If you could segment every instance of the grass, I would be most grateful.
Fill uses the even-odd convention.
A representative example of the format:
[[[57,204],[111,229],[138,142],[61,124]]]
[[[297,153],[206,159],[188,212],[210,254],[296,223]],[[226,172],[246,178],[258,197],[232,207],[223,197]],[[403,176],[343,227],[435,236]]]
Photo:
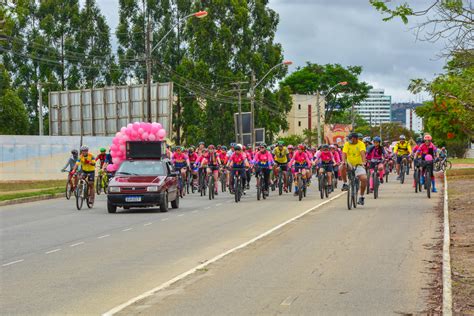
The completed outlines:
[[[50,195],[64,192],[65,189],[63,187],[59,187],[57,188],[48,189],[32,192],[20,192],[8,194],[4,194],[0,195],[0,201],[4,201],[16,199],[21,198],[37,196],[46,195]]]
[[[447,176],[451,178],[452,177],[460,177],[473,178],[474,176],[474,168],[466,168],[462,169],[452,169],[447,171]]]
[[[63,180],[55,180],[33,181],[20,181],[4,182],[0,182],[0,193],[25,190],[44,189],[58,188],[60,187],[64,188],[66,183],[66,178]]]
[[[453,163],[451,164],[474,164],[474,158],[458,158],[454,159],[447,159]]]

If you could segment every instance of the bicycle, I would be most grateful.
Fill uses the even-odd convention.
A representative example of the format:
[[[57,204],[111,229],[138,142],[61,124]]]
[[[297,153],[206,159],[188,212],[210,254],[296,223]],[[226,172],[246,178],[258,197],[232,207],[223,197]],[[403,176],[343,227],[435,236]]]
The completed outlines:
[[[424,173],[424,186],[427,193],[427,197],[430,198],[431,198],[431,179],[433,171],[433,167],[434,167],[432,160],[431,162],[423,161],[424,170],[423,175]]]
[[[419,159],[415,159],[414,162],[414,175],[415,189],[415,193],[422,192],[421,175],[422,170],[421,167],[421,160]]]
[[[327,173],[325,169],[323,172],[318,174],[318,185],[321,199],[324,199],[324,195],[327,198],[329,194],[329,187]]]
[[[185,185],[185,181],[182,176],[181,170],[178,170],[177,174],[178,186],[178,190],[180,198],[184,198],[186,192]]]
[[[227,178],[226,171],[225,167],[221,167],[220,171],[220,175],[219,177],[221,185],[221,192],[226,192],[227,184]]]
[[[303,178],[302,170],[306,168],[302,167],[295,167],[296,173],[296,183],[298,190],[298,197],[300,202],[304,196],[305,198],[306,196],[307,179],[304,177]]]
[[[355,168],[357,168],[357,166],[354,168],[349,168],[349,165],[347,175],[349,180],[349,184],[347,192],[347,206],[350,211],[352,208],[357,208],[357,201],[359,189],[359,179],[356,177],[355,172]]]
[[[407,166],[407,155],[403,155],[402,158],[402,160],[400,166],[400,183],[403,184],[405,179],[405,172],[408,176],[408,171],[405,169],[409,168]]]
[[[292,174],[291,169],[288,169],[287,176],[288,192],[290,192],[291,194],[293,187],[293,180],[294,182],[293,173]]]
[[[207,183],[207,175],[206,168],[200,168],[198,173],[199,181],[199,191],[202,197],[206,195]]]
[[[75,187],[74,189],[74,184],[75,178],[77,175],[71,171],[69,173],[68,171],[68,176],[65,191],[65,195],[67,200],[69,200],[72,194],[72,193],[76,194]],[[66,170],[62,170],[62,172],[67,172]]]
[[[452,164],[445,156],[445,158],[438,160],[438,161],[435,165],[434,170],[437,171],[444,171],[449,170],[452,168]]]
[[[374,172],[373,170],[371,177],[372,175],[373,187],[374,199],[376,199],[378,198],[378,194],[380,183],[380,177],[378,169],[378,165],[384,160],[372,159],[371,162],[371,166],[374,166]]]
[[[76,204],[77,210],[81,210],[84,200],[86,201],[86,204],[89,209],[92,208],[93,204],[90,200],[89,193],[89,183],[87,179],[85,174],[81,175],[80,179],[76,188]]]
[[[215,198],[215,181],[212,171],[210,175],[208,175],[208,190],[209,200],[211,200]]]
[[[96,191],[97,195],[100,195],[102,190],[103,190],[105,194],[107,192],[108,182],[109,182],[107,173],[104,170],[100,169],[96,180]]]
[[[234,190],[233,188],[235,201],[237,203],[240,201],[243,194],[243,193],[242,172],[245,176],[245,169],[243,168],[234,168],[234,177],[233,182]]]
[[[283,194],[284,184],[284,176],[283,172],[284,172],[282,169],[282,165],[278,164],[278,169],[279,167],[278,174],[278,182],[279,195],[281,195]],[[288,174],[287,177],[288,179]]]
[[[266,199],[266,198],[268,194],[265,190],[264,176],[263,172],[263,168],[257,168],[255,175],[257,186],[257,200],[260,200],[261,198]]]

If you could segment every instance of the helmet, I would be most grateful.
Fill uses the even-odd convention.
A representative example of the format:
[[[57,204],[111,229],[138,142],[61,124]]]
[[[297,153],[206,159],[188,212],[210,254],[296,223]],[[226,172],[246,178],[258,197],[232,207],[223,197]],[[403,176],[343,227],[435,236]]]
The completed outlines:
[[[278,141],[278,146],[284,146],[284,141]]]
[[[252,148],[252,144],[247,144],[246,148],[247,147],[248,148]]]
[[[188,152],[193,153],[194,151],[194,147],[190,147],[188,150]]]
[[[337,147],[333,144],[332,144],[328,147],[331,149],[335,149]]]
[[[305,145],[304,144],[300,144],[299,146],[298,144],[298,149],[303,150],[305,150]]]
[[[423,139],[420,137],[419,136],[416,140],[416,143],[419,144],[423,142]]]
[[[215,149],[215,146],[211,144],[211,145],[208,146],[208,149],[211,150]]]
[[[204,145],[205,144],[202,140],[201,142],[200,140],[199,145]]]
[[[221,145],[217,145],[216,147],[217,149],[221,149],[223,147]]]
[[[406,139],[405,135],[400,135],[399,138],[401,140],[405,140]]]
[[[266,150],[271,151],[271,147],[269,145],[268,147],[267,145]]]
[[[221,149],[226,151],[227,149],[227,147],[223,145],[222,147],[221,145]]]
[[[88,151],[89,149],[89,147],[84,145],[85,146],[81,146],[80,150],[81,152],[84,151]]]
[[[245,150],[247,149],[246,146],[242,145],[242,149]]]
[[[429,140],[427,141],[432,141],[432,136],[428,134],[427,133],[424,137],[424,140],[426,141]]]
[[[76,149],[72,149],[74,150],[71,150],[71,154],[74,155],[78,155],[78,151]]]
[[[292,146],[291,144],[287,146],[288,151],[290,149],[294,149],[293,144]]]
[[[262,142],[259,144],[259,147],[267,147],[266,143]]]
[[[240,145],[236,145],[235,148],[236,151],[238,151],[242,150],[242,147]]]
[[[447,148],[443,147],[442,146],[441,150],[445,150]]]
[[[353,132],[349,134],[348,137],[349,138],[359,138],[359,134],[354,132]]]
[[[101,152],[106,152],[106,149],[104,148],[100,148],[100,152],[103,153]]]
[[[323,144],[322,147],[324,149],[328,149],[329,147],[329,145],[327,144]]]
[[[180,146],[176,146],[175,149],[176,150],[180,150],[181,151],[184,149]]]
[[[371,138],[372,137],[368,136],[363,138],[363,142],[371,142]]]
[[[379,142],[380,143],[381,142],[381,138],[379,136],[375,136],[373,140],[375,142]]]

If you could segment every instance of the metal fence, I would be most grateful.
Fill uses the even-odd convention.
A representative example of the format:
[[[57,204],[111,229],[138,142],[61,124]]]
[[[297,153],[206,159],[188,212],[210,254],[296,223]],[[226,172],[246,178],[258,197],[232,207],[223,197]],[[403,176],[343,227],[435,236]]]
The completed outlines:
[[[146,121],[147,115],[146,85],[131,85],[127,86],[112,86],[101,88],[49,92],[49,136],[112,136],[124,126],[131,122]],[[151,88],[152,120],[161,124],[165,129],[168,135],[172,135],[172,118],[173,84],[169,83],[153,83]]]

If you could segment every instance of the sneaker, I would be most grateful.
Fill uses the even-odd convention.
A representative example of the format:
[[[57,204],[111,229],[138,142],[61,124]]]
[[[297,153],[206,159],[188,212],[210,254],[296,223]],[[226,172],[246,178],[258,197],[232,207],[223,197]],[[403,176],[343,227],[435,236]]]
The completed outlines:
[[[374,191],[374,189],[369,189],[369,193],[373,193]]]
[[[380,183],[383,184],[384,182],[383,176],[381,179],[380,177]]]
[[[218,191],[214,191],[216,192],[213,194],[217,196],[218,195]]]
[[[397,176],[396,180],[400,180],[400,176]]]
[[[342,186],[341,191],[348,191],[349,189],[349,187],[347,183],[344,183]]]
[[[357,204],[362,205],[364,205],[365,198],[363,197],[359,197],[359,200]]]
[[[433,187],[432,190],[433,193],[437,193],[438,192],[436,188]]]
[[[294,193],[294,196],[298,196],[298,192],[296,190]]]

